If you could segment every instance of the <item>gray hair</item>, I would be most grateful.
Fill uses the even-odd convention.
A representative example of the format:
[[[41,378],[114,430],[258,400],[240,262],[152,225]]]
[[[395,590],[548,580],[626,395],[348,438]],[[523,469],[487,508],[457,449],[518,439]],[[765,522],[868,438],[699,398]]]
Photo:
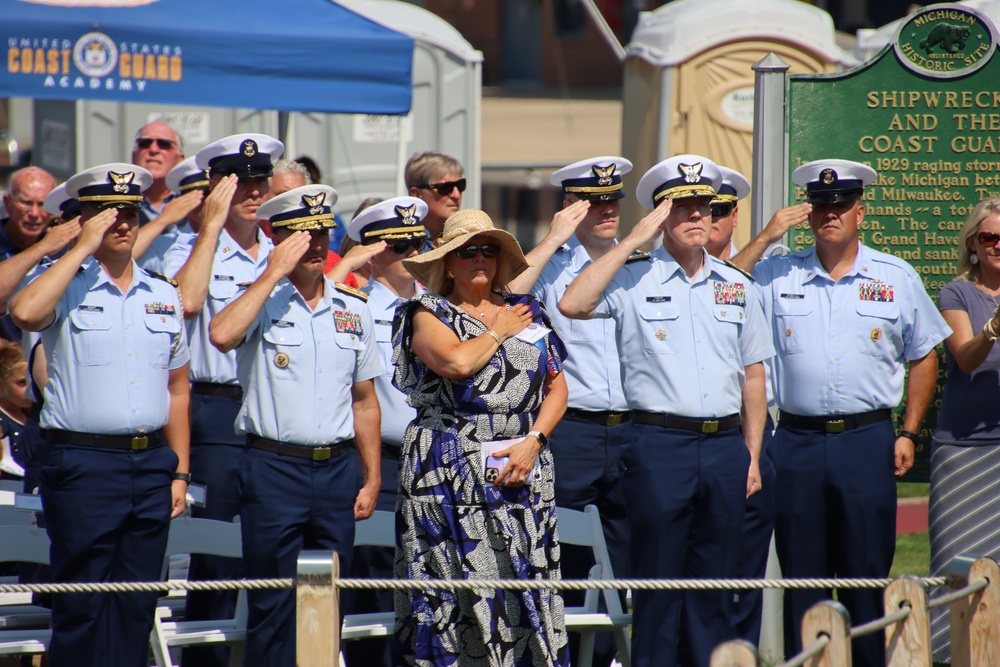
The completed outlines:
[[[154,119],[140,127],[137,131],[133,143],[141,137],[144,130],[152,124],[159,123],[169,128],[174,135],[175,140],[177,144],[177,151],[183,153],[184,147],[184,143],[182,135],[169,123],[161,119]]]
[[[309,173],[305,166],[298,162],[287,159],[281,159],[273,165],[273,171],[274,175],[284,173],[297,175],[303,178],[306,185],[311,185],[313,182]]]

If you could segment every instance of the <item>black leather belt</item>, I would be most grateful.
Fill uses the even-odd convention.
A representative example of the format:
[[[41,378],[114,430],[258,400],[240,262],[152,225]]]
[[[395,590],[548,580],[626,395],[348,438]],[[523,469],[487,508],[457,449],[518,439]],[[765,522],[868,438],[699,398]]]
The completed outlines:
[[[161,445],[164,441],[162,431],[158,430],[146,434],[128,435],[104,435],[56,429],[44,429],[43,435],[47,441],[57,443],[136,451],[141,451]]]
[[[587,411],[571,408],[567,408],[564,417],[579,420],[606,426],[613,426],[630,421],[633,413],[629,412],[599,411]]]
[[[739,427],[742,422],[739,413],[715,419],[702,419],[638,411],[633,411],[634,419],[639,423],[686,430],[704,434],[712,434],[717,432],[726,431]]]
[[[397,445],[389,444],[383,442],[381,446],[381,453],[382,457],[397,460],[401,457],[401,446]]]
[[[207,395],[211,396],[227,398],[242,401],[243,397],[243,389],[238,385],[201,382],[193,382],[191,389],[193,394]]]
[[[890,409],[880,409],[867,412],[843,415],[817,416],[802,416],[779,410],[779,426],[783,424],[792,427],[805,430],[813,430],[828,433],[838,433],[886,420],[891,420],[892,413]]]
[[[249,435],[248,440],[249,447],[277,454],[315,461],[324,461],[338,457],[354,447],[354,439],[351,438],[332,445],[314,446],[303,446],[280,442],[254,435]]]

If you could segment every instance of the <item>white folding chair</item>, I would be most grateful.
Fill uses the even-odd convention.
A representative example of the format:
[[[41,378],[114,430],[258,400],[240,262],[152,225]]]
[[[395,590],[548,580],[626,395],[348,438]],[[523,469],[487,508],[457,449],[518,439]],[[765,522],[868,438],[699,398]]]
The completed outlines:
[[[242,588],[238,593],[234,618],[200,621],[182,621],[170,620],[171,608],[167,605],[158,606],[151,638],[151,644],[155,665],[159,667],[174,667],[177,653],[181,647],[214,644],[230,644],[229,661],[231,667],[242,665],[246,639],[247,611],[246,591]],[[172,520],[164,563],[174,554],[194,554],[236,558],[242,558],[242,542],[239,524],[213,520],[183,517]]]
[[[628,629],[632,621],[631,615],[623,611],[618,593],[615,589],[591,590],[586,591],[584,605],[580,607],[566,607],[565,612],[566,630],[581,633],[580,653],[575,664],[579,667],[592,667],[595,633],[601,631],[611,631],[614,635],[618,650],[618,660],[623,667],[631,667],[631,648]],[[560,543],[584,546],[592,549],[595,564],[590,571],[589,580],[614,580],[614,575],[602,528],[598,509],[593,505],[588,505],[583,512],[557,507],[557,523]],[[599,610],[599,601],[602,597],[607,609],[606,613]]]
[[[341,641],[388,636],[393,633],[395,621],[394,609],[381,612],[345,615],[341,633]],[[375,511],[370,518],[356,523],[354,546],[395,547],[395,513],[388,511]]]
[[[50,614],[48,609],[30,604],[30,594],[0,594],[0,655],[21,655],[46,653],[51,639]],[[46,531],[34,525],[0,525],[0,562],[22,562],[48,565],[50,541]]]

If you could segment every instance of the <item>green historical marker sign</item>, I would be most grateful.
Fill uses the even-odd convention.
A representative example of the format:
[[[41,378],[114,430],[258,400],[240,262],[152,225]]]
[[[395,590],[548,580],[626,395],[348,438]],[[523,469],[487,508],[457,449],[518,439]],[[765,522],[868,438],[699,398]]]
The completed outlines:
[[[793,75],[788,77],[787,124],[790,172],[805,162],[823,158],[842,158],[866,163],[878,172],[878,180],[864,193],[865,217],[860,233],[864,244],[907,260],[914,266],[932,297],[955,275],[958,259],[958,233],[972,208],[983,198],[1000,196],[1000,60],[994,57],[998,32],[988,19],[970,7],[948,4],[925,7],[904,20],[891,43],[870,61],[854,69],[831,75]],[[922,444],[913,470],[906,478],[909,482],[929,479],[929,446],[940,398],[940,383],[921,434]],[[792,229],[788,237],[794,250],[813,244],[808,222]],[[804,201],[804,190],[795,187],[790,196],[792,203]],[[938,379],[945,374],[942,359]]]

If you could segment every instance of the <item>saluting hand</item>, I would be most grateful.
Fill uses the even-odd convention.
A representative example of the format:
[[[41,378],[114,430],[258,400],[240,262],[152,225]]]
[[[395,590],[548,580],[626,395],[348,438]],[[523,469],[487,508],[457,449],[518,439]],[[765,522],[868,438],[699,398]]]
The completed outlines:
[[[46,256],[57,253],[65,248],[71,241],[79,236],[82,230],[79,215],[70,220],[55,226],[49,227],[45,234],[38,242]]]
[[[586,216],[591,205],[590,201],[581,199],[574,202],[561,210],[554,215],[551,223],[550,234],[561,243],[564,243],[572,237],[580,223]]]
[[[83,250],[89,255],[93,255],[100,247],[107,231],[116,223],[118,215],[118,208],[107,208],[83,223],[77,246]]]
[[[269,255],[267,271],[278,280],[285,278],[292,272],[302,257],[308,251],[311,244],[311,234],[304,231],[297,231],[276,245]]]
[[[518,304],[512,307],[508,305],[500,309],[497,313],[490,328],[504,339],[508,338],[517,334],[530,324],[533,318],[531,311],[527,304]]]
[[[193,190],[172,199],[164,205],[163,209],[158,218],[168,225],[174,225],[185,219],[204,199],[204,194],[202,190]]]
[[[812,204],[806,203],[786,207],[775,212],[765,228],[764,232],[771,243],[776,242],[787,233],[789,229],[801,222],[807,220],[812,210]]]
[[[204,200],[203,217],[203,228],[213,231],[219,231],[225,223],[228,216],[229,209],[238,184],[238,177],[234,174],[230,174],[221,180]]]
[[[656,208],[638,222],[627,238],[631,246],[638,248],[651,243],[663,233],[662,226],[672,209],[672,200],[664,199]]]
[[[337,266],[342,264],[351,271],[357,271],[367,264],[370,259],[385,250],[387,246],[386,241],[380,241],[369,245],[358,245],[354,246],[343,255]]]

